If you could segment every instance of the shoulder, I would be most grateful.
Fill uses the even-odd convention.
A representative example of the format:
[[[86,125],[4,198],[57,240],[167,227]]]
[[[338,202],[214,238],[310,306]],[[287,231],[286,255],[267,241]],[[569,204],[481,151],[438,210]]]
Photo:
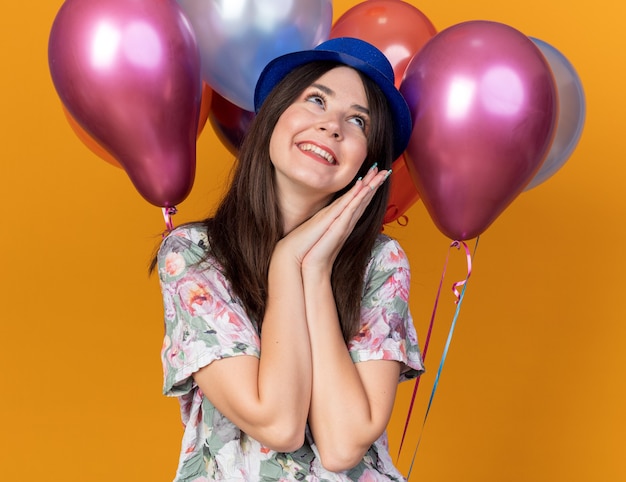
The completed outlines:
[[[170,277],[180,275],[188,267],[199,264],[208,258],[209,243],[206,229],[202,223],[194,223],[181,226],[171,231],[162,241],[157,254],[157,263],[160,277],[163,278],[166,273]]]
[[[188,250],[197,251],[200,256],[205,255],[208,250],[208,237],[206,229],[202,223],[194,223],[178,227],[170,232],[162,241],[159,249],[158,256],[160,258],[172,252],[179,252]]]
[[[364,294],[371,291],[375,291],[383,286],[392,279],[405,285],[410,284],[410,270],[408,258],[397,240],[383,234],[379,234],[372,249],[371,256],[365,272],[364,285]]]
[[[370,264],[368,270],[373,269],[380,270],[399,269],[397,268],[409,269],[409,262],[405,252],[397,240],[383,234],[379,234],[372,249]]]

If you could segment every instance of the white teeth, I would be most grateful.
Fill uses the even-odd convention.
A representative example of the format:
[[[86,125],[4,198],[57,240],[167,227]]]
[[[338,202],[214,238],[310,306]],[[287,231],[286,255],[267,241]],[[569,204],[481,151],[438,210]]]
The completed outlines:
[[[308,143],[304,143],[297,146],[303,151],[310,151],[316,154],[326,160],[330,164],[334,164],[335,160],[333,156],[328,152],[315,145]]]

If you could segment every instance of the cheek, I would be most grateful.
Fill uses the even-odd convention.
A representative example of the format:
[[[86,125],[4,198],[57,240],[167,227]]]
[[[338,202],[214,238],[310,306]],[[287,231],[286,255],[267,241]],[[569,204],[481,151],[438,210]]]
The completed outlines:
[[[354,162],[356,165],[356,169],[358,170],[364,162],[367,156],[368,151],[367,146],[367,140],[361,139],[354,143],[353,150],[353,154]]]
[[[283,145],[284,147],[287,137],[286,125],[287,127],[289,125],[283,114],[279,119],[276,124],[273,130],[270,138],[269,147],[269,151],[270,159],[274,159],[279,152],[279,150]]]
[[[345,177],[344,181],[348,183],[357,176],[358,173],[364,165],[365,160],[367,155],[367,143],[355,142],[350,146],[349,167],[345,171]],[[346,161],[347,157],[344,157],[344,161]]]
[[[275,129],[271,135],[269,143],[269,153],[270,159],[274,159],[278,142],[278,137],[276,133]]]

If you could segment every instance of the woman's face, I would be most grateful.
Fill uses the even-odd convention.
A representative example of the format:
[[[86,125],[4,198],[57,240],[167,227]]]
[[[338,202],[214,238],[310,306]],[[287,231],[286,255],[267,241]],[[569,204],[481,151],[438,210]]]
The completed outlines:
[[[354,178],[367,155],[367,138],[370,121],[370,116],[366,93],[359,75],[355,70],[344,66],[334,68],[323,75],[307,88],[302,93],[281,115],[270,138],[270,158],[275,168],[278,192],[283,195],[294,190],[299,193],[309,193],[317,197],[329,198],[349,184]]]

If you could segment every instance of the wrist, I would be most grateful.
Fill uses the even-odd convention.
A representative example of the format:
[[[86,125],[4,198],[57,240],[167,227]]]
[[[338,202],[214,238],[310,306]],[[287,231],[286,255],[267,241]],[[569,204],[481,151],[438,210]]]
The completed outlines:
[[[303,263],[301,268],[302,278],[305,283],[323,283],[327,282],[330,284],[331,277],[332,273],[332,265],[329,266],[321,264],[317,264]]]
[[[292,248],[288,242],[283,238],[276,244],[270,260],[270,267],[273,265],[291,265],[300,269],[302,263],[302,259],[300,253]]]

